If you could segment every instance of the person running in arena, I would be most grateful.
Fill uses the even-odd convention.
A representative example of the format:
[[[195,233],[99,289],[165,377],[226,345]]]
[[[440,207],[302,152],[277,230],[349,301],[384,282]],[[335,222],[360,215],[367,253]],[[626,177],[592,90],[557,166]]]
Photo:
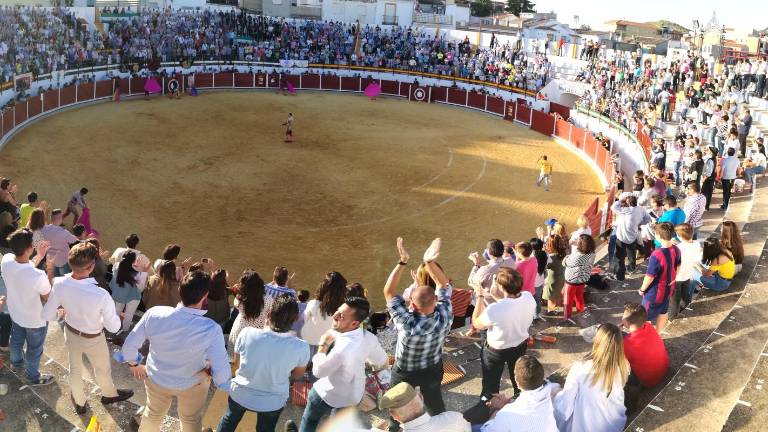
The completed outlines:
[[[552,163],[548,159],[546,155],[542,155],[537,162],[537,166],[540,170],[540,174],[536,183],[537,187],[544,183],[545,191],[549,191],[549,187],[551,180],[552,168]]]
[[[73,214],[74,218],[73,221],[73,225],[77,223],[81,215],[81,211],[87,207],[87,204],[85,200],[85,196],[88,192],[88,188],[83,187],[82,188],[74,192],[68,203],[65,211],[62,217],[62,220],[65,220],[69,214]]]
[[[289,113],[287,120],[281,125],[285,126],[285,142],[293,142],[293,128],[294,118],[292,113]]]

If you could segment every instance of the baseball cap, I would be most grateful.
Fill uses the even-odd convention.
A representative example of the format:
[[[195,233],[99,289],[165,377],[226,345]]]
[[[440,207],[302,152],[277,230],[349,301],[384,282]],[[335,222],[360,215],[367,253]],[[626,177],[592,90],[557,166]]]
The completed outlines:
[[[379,405],[382,410],[384,409],[399,408],[405,405],[418,395],[416,389],[406,382],[401,382],[387,391],[382,397]]]
[[[545,224],[549,226],[553,226],[558,222],[557,219],[553,218],[551,218],[546,221],[545,220]]]

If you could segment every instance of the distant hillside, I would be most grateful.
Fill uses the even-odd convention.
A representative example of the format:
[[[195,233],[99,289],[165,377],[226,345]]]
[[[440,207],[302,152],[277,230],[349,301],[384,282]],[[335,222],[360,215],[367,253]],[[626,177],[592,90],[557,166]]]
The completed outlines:
[[[661,28],[666,27],[671,30],[675,30],[684,34],[689,32],[690,30],[685,27],[674,22],[669,21],[665,20],[657,20],[659,21],[648,22],[648,24],[652,24],[656,25]]]

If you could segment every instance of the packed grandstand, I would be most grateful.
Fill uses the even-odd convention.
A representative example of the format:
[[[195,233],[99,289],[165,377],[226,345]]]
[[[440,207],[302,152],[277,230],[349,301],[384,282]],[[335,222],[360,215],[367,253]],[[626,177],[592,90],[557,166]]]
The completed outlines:
[[[85,25],[64,8],[0,7],[0,64],[4,106],[0,127],[2,144],[37,118],[80,103],[159,93],[175,95],[222,88],[259,88],[290,92],[303,89],[366,92],[374,84],[382,95],[471,107],[552,137],[589,163],[606,188],[572,227],[552,217],[526,238],[476,239],[486,250],[471,254],[466,268],[442,268],[439,264],[444,239],[435,239],[423,254],[392,238],[392,273],[380,283],[387,309],[374,311],[366,297],[380,286],[364,288],[335,271],[323,275],[315,292],[291,283],[295,269],[259,262],[236,279],[208,259],[184,259],[184,238],[172,239],[163,251],[142,251],[138,234],[128,234],[124,244],[101,244],[90,215],[88,189],[82,186],[68,198],[37,196],[35,184],[16,184],[9,173],[24,168],[0,166],[0,249],[2,253],[0,335],[2,378],[22,385],[6,387],[0,405],[9,420],[28,414],[3,404],[26,389],[58,384],[62,394],[40,396],[66,424],[85,427],[114,419],[114,429],[235,431],[245,412],[257,413],[257,430],[516,431],[558,431],[683,430],[685,424],[664,416],[687,385],[692,397],[710,397],[688,369],[716,375],[720,362],[742,362],[746,374],[729,383],[725,408],[715,407],[715,398],[698,402],[702,409],[720,413],[720,419],[702,421],[702,430],[739,429],[733,419],[765,342],[763,333],[754,334],[740,360],[718,353],[716,337],[727,339],[750,306],[741,293],[759,296],[746,282],[756,283],[767,229],[752,216],[763,211],[759,184],[767,164],[763,135],[767,123],[766,58],[722,64],[694,52],[654,57],[595,48],[585,59],[568,59],[573,81],[587,86],[572,108],[547,100],[543,90],[554,81],[554,57],[508,42],[481,47],[424,29],[264,17],[243,12],[144,10],[115,21],[105,32]],[[41,361],[52,343],[47,324],[61,326],[67,360],[61,370]],[[537,186],[558,179],[545,157],[536,164]],[[216,392],[229,393],[217,412],[210,412],[211,381]],[[115,388],[119,368],[136,379],[123,389]],[[126,407],[120,412],[94,407],[98,403]],[[84,375],[83,353],[94,371]]]

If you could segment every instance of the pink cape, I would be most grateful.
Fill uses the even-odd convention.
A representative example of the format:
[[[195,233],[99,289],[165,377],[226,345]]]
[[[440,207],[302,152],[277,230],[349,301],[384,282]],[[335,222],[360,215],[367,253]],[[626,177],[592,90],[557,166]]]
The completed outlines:
[[[82,213],[77,221],[78,224],[82,224],[84,226],[87,237],[99,238],[99,232],[94,229],[91,224],[91,218],[90,209],[87,207],[82,210]]]
[[[146,79],[144,87],[144,91],[151,94],[157,93],[161,93],[162,89],[162,88],[155,78],[150,77]]]
[[[365,96],[370,98],[374,98],[381,94],[381,88],[378,83],[372,82],[365,88],[364,92]]]
[[[286,80],[285,83],[286,88],[289,93],[296,93],[295,88],[290,80]]]

